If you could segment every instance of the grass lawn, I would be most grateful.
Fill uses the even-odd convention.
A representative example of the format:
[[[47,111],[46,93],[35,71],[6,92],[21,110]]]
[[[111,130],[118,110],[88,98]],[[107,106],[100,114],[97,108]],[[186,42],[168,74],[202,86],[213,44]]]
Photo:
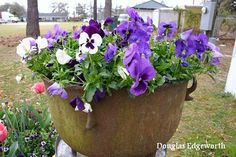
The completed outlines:
[[[198,84],[198,88],[192,95],[195,99],[189,102],[185,102],[182,116],[180,124],[173,138],[168,142],[172,144],[176,143],[183,144],[191,143],[202,144],[208,143],[213,144],[223,143],[226,148],[224,149],[203,149],[199,150],[193,149],[182,149],[172,150],[168,149],[168,156],[171,157],[214,157],[236,157],[236,99],[231,96],[231,95],[224,93],[224,87],[231,59],[233,44],[230,42],[226,42],[226,47],[221,47],[221,51],[228,56],[224,58],[223,57],[219,72],[215,77],[215,81],[211,80],[211,78],[207,76],[197,76]],[[21,102],[22,101],[29,101],[34,105],[46,104],[47,100],[45,95],[35,95],[30,89],[35,81],[32,81],[32,76],[30,71],[20,62],[20,58],[15,53],[15,47],[9,47],[0,44],[0,103],[6,101],[12,102],[15,101]],[[17,35],[24,35],[25,31],[25,26],[19,25],[0,25],[1,36],[5,38],[10,36],[13,37]],[[41,31],[43,35],[48,29],[53,29],[53,23],[41,24]],[[61,26],[68,30],[72,30],[72,26],[76,25],[80,25],[80,23],[60,23]],[[24,73],[24,80],[19,84],[16,83],[15,76],[20,73]]]
[[[0,32],[1,32],[0,36],[6,37],[11,36],[25,36],[26,28],[26,23],[19,23],[15,24],[0,24]],[[62,27],[69,31],[71,31],[73,26],[78,26],[82,24],[82,22],[40,22],[40,29],[41,35],[45,34],[48,30],[52,30],[54,25],[54,24],[58,24]]]

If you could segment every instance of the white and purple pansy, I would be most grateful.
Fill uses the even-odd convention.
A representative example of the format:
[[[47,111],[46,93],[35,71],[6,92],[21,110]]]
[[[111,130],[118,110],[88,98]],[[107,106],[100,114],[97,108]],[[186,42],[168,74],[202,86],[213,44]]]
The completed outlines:
[[[81,46],[78,51],[76,53],[76,61],[80,63],[84,61],[87,57],[87,54],[83,54],[81,48]]]
[[[32,52],[35,52],[40,53],[42,49],[47,48],[48,46],[48,44],[47,39],[43,38],[42,38],[39,36],[36,40],[33,38],[32,37],[24,38],[21,42],[17,47],[16,49],[17,49],[16,53],[22,58],[22,61],[25,61],[30,58],[29,57],[31,54],[31,56],[33,55]]]
[[[58,49],[56,53],[56,57],[59,64],[63,65],[69,63],[72,58],[72,57],[67,54],[65,50],[64,48],[64,50]]]
[[[79,43],[81,46],[81,50],[83,54],[89,53],[90,54],[94,54],[98,51],[98,47],[102,44],[102,37],[98,34],[96,33],[91,35],[91,37],[85,32],[83,32],[80,34]]]
[[[70,101],[70,105],[76,110],[74,111],[82,111],[88,113],[88,112],[92,112],[93,111],[90,104],[89,103],[85,103],[77,96],[75,97]]]
[[[35,39],[34,39],[30,37],[26,38],[24,38],[17,47],[16,50],[17,48],[16,52],[21,58],[25,58],[32,50],[37,50],[36,46],[36,42]]]

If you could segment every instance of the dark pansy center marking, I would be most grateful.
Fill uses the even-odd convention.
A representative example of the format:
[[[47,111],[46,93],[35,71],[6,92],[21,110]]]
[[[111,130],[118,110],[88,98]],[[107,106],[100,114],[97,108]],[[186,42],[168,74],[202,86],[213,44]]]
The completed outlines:
[[[94,49],[94,45],[92,44],[95,42],[94,39],[87,39],[87,41],[85,42],[87,42],[85,46],[88,48]]]
[[[162,26],[167,29],[169,28],[173,28],[174,27],[170,24],[166,24]]]

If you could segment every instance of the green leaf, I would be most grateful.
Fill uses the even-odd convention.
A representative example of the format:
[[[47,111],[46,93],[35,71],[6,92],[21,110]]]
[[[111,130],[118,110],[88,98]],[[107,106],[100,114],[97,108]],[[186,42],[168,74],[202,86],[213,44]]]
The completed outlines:
[[[10,151],[8,155],[6,156],[8,157],[12,157],[17,156],[15,154],[19,146],[18,143],[18,141],[15,141],[10,147]]]
[[[108,86],[113,89],[118,89],[118,86],[116,82],[112,81]]]
[[[103,78],[108,78],[112,75],[110,73],[106,71],[102,71],[100,74],[100,76],[105,77]]]
[[[89,86],[91,87],[87,88],[85,95],[86,100],[89,102],[91,102],[93,99],[93,97],[96,91],[96,88],[94,87]]]

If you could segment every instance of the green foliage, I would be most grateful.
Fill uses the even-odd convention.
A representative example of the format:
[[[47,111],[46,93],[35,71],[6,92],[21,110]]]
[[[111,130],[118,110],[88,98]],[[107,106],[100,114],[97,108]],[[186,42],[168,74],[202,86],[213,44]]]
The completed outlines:
[[[78,40],[73,39],[71,33],[65,37],[61,36],[54,44],[54,49],[45,49],[41,52],[31,56],[30,60],[27,61],[27,66],[33,71],[41,75],[42,77],[47,78],[58,83],[63,87],[74,85],[80,85],[84,89],[83,101],[87,102],[91,102],[95,93],[99,90],[101,91],[105,90],[110,95],[112,90],[117,90],[123,88],[130,88],[135,81],[128,73],[122,75],[119,70],[120,67],[126,68],[123,63],[124,57],[127,47],[121,47],[121,43],[122,39],[120,35],[116,34],[111,34],[104,37],[101,46],[98,47],[98,51],[94,54],[84,52],[86,56],[86,59],[74,65],[71,63],[60,65],[56,57],[56,52],[58,49],[65,50],[66,54],[72,58],[70,62],[76,62],[76,54],[80,54],[81,45],[79,45]],[[185,80],[189,80],[196,74],[207,73],[212,73],[216,72],[216,67],[209,64],[209,62],[212,57],[212,52],[208,50],[204,53],[202,61],[193,54],[185,60],[190,64],[186,67],[182,66],[183,59],[177,57],[175,53],[175,41],[179,39],[178,36],[172,40],[167,40],[155,41],[153,35],[150,38],[150,48],[152,52],[150,60],[157,73],[156,77],[152,80],[148,82],[148,86],[149,92],[154,92],[155,88],[164,84],[165,83],[174,83]],[[119,47],[113,59],[108,62],[104,59],[105,53],[109,43],[114,43]],[[129,46],[132,43],[128,43]],[[193,22],[192,18],[190,18]]]
[[[185,28],[193,28],[195,30],[199,30],[200,25],[201,15],[200,13],[192,13],[191,11],[187,11],[186,14],[186,19]]]
[[[9,151],[4,152],[4,156],[11,157],[15,156],[20,155],[28,156],[33,153],[37,156],[43,155],[47,156],[51,156],[55,153],[54,150],[54,146],[56,137],[56,133],[52,125],[51,118],[48,111],[46,107],[41,110],[36,109],[34,106],[25,103],[21,104],[14,103],[14,109],[7,106],[2,107],[2,111],[0,113],[1,120],[4,122],[8,130],[8,136],[6,140],[1,147],[9,148]]]

